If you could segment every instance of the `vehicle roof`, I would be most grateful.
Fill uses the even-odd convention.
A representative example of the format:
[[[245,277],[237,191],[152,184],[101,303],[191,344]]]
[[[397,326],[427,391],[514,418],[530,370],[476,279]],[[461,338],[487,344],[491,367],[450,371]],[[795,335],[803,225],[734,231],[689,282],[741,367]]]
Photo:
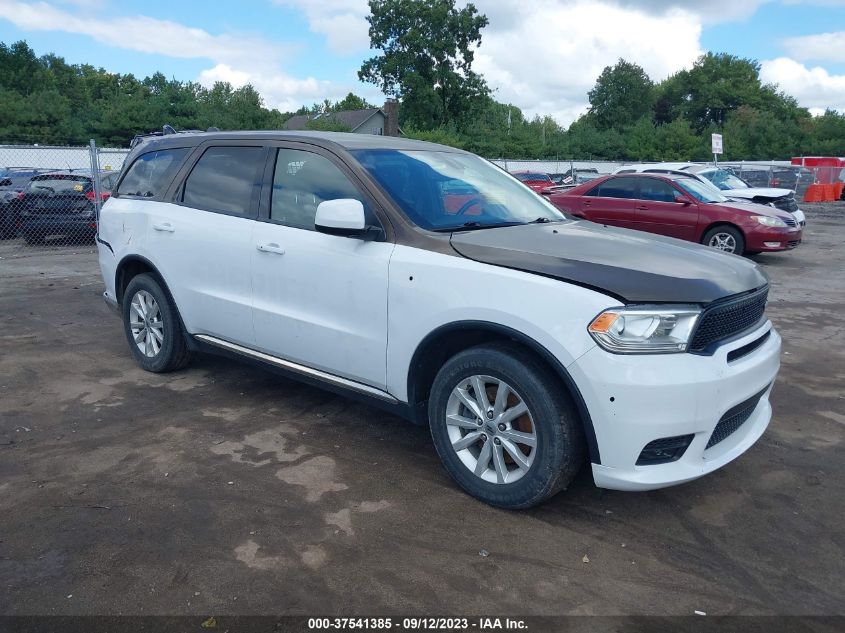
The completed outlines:
[[[400,137],[339,132],[289,131],[270,130],[268,131],[240,131],[185,133],[167,134],[160,136],[147,137],[133,149],[133,153],[145,153],[158,149],[193,147],[207,141],[258,140],[285,140],[311,143],[325,147],[339,147],[348,150],[380,149],[446,151],[460,153],[466,153],[462,150],[444,145]]]
[[[627,173],[609,174],[608,176],[623,178],[624,177],[640,177],[664,179],[675,181],[682,180],[698,180],[689,174],[679,173],[634,172],[631,173]],[[588,182],[595,183],[597,179],[594,179]],[[598,178],[604,177],[603,175]]]

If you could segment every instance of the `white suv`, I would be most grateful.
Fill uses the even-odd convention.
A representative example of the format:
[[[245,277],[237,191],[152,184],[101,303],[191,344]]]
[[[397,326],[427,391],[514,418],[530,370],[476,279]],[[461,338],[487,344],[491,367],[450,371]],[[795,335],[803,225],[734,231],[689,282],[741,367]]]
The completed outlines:
[[[764,432],[772,415],[768,398],[779,367],[780,338],[764,315],[769,283],[754,263],[701,246],[568,218],[513,177],[477,156],[444,146],[379,136],[329,133],[238,132],[165,135],[136,145],[100,218],[98,244],[107,302],[121,313],[131,352],[142,368],[160,373],[184,367],[195,350],[234,355],[369,401],[431,428],[434,444],[449,474],[470,494],[500,507],[524,508],[541,502],[566,486],[588,457],[598,487],[642,491],[691,480],[719,468],[748,449]]]

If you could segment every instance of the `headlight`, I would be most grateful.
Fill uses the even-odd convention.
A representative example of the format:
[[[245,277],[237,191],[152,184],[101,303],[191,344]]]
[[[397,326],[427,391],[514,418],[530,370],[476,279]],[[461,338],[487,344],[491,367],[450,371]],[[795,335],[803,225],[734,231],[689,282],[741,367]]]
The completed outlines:
[[[590,323],[588,330],[595,340],[606,350],[617,353],[677,353],[686,351],[690,337],[700,314],[700,309],[695,306],[633,306],[624,308],[615,308],[604,311]]]
[[[782,220],[778,218],[769,216],[753,216],[754,219],[759,223],[765,226],[783,228],[787,227],[787,224]]]

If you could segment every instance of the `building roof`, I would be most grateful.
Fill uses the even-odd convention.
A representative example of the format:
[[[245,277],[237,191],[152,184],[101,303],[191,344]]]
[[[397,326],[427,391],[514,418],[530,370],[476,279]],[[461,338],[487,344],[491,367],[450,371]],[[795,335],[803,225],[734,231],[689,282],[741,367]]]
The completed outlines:
[[[308,123],[313,120],[330,120],[338,122],[348,126],[353,132],[359,128],[368,120],[377,113],[381,113],[384,117],[384,112],[379,108],[367,108],[369,109],[332,112],[313,115],[296,115],[287,120],[283,125],[283,129],[292,131],[305,130]]]

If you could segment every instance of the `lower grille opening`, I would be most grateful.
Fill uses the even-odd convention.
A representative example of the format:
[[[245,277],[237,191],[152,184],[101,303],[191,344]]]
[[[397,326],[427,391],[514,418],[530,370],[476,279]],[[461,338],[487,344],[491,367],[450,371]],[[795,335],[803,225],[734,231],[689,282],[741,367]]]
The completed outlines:
[[[727,362],[732,362],[749,354],[766,342],[771,334],[771,329],[759,338],[741,347],[731,351],[727,355]]]
[[[652,465],[672,462],[680,459],[694,438],[693,434],[661,438],[648,443],[641,452],[636,462],[636,465]]]
[[[741,427],[751,416],[763,395],[769,387],[768,386],[747,400],[739,404],[732,408],[724,414],[716,426],[704,450],[706,450],[726,439]]]

